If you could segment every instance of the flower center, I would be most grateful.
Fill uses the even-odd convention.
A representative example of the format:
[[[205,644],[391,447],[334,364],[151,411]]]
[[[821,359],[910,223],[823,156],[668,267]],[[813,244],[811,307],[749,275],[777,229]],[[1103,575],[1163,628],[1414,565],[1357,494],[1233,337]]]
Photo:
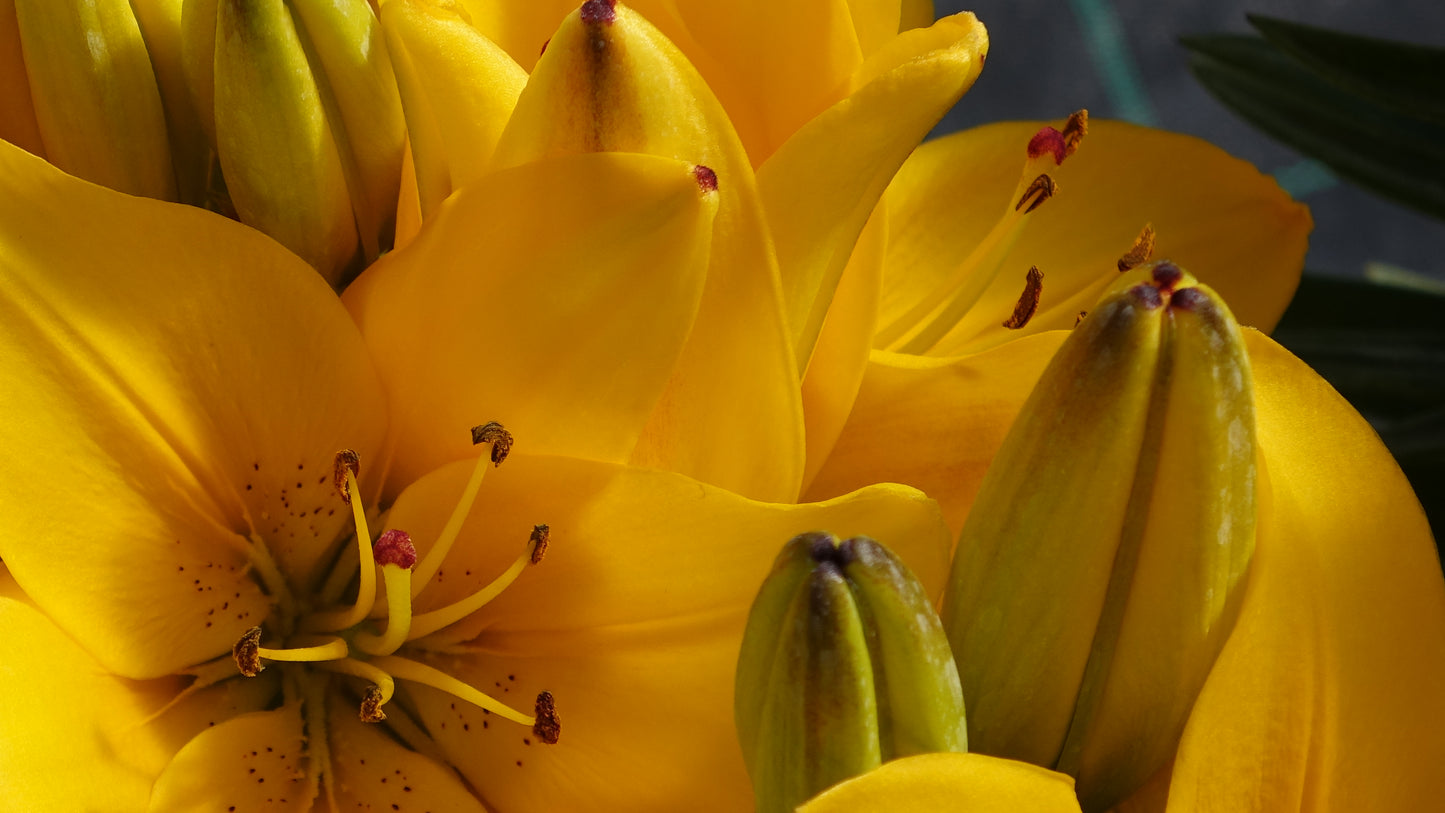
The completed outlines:
[[[335,455],[334,484],[353,514],[356,556],[342,555],[311,603],[295,601],[276,567],[259,566],[257,571],[276,600],[277,612],[265,625],[250,628],[233,647],[234,666],[246,677],[256,677],[272,662],[304,665],[305,669],[363,680],[359,716],[366,723],[388,719],[384,708],[394,695],[397,679],[426,685],[531,729],[542,742],[557,743],[560,726],[551,694],[544,691],[536,698],[533,715],[518,711],[451,675],[419,661],[396,654],[403,646],[467,618],[504,591],[528,565],[540,563],[548,542],[548,526],[536,525],[519,557],[500,576],[474,592],[446,606],[414,615],[412,603],[439,571],[475,501],[488,468],[502,465],[512,445],[512,436],[498,423],[489,423],[472,429],[473,444],[490,448],[480,455],[461,497],[434,544],[420,561],[410,535],[402,529],[388,529],[373,541],[358,483],[360,460],[354,450],[342,450]],[[377,570],[381,572],[382,601],[378,601]],[[354,583],[354,601],[341,600]]]
[[[1004,260],[1021,234],[1027,217],[1058,192],[1058,184],[1046,170],[1059,165],[1076,151],[1087,130],[1087,111],[1080,110],[1070,116],[1062,132],[1051,127],[1043,127],[1029,141],[1021,174],[1008,208],[963,262],[908,309],[879,330],[874,345],[880,349],[909,354],[924,354],[936,346],[979,301],[998,275]],[[1026,324],[1037,304],[1042,275],[1031,269],[1020,303],[1004,326],[1016,329]]]

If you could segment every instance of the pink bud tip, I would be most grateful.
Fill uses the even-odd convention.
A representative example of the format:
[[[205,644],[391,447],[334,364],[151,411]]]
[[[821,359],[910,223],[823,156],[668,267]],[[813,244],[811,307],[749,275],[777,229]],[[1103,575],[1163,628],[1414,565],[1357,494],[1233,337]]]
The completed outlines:
[[[612,23],[615,19],[615,0],[586,0],[581,7],[580,16],[582,21],[589,24]]]
[[[699,187],[706,192],[712,192],[718,190],[718,180],[715,172],[709,167],[702,165],[696,165],[693,169],[693,174]]]
[[[373,553],[376,563],[380,565],[396,565],[406,569],[411,569],[417,561],[417,554],[413,543],[408,533],[399,529],[386,530],[373,545]]]
[[[1061,164],[1068,155],[1068,145],[1062,133],[1050,126],[1045,126],[1032,137],[1027,147],[1029,159],[1036,159],[1047,153],[1052,153],[1056,164]]]

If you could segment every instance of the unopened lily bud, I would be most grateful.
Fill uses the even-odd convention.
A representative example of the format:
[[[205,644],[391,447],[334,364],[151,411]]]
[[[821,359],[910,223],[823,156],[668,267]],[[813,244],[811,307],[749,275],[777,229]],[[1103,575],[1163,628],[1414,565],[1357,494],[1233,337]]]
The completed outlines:
[[[822,532],[795,536],[779,554],[752,607],[738,663],[735,697],[735,721],[759,811],[789,811],[828,787],[868,771],[893,758],[921,753],[966,750],[963,696],[944,632],[926,593],[905,565],[879,543],[861,536],[843,541]]]
[[[36,152],[67,173],[131,194],[171,200],[177,197],[166,120],[156,75],[141,29],[129,0],[15,0],[10,11],[18,37],[2,42],[5,77],[0,84],[6,91],[0,103],[0,134]],[[20,46],[22,60],[15,60],[15,39]],[[0,3],[0,16],[7,12]]]
[[[391,246],[405,134],[396,83],[376,16],[367,0],[186,0],[182,19],[183,57],[193,100],[211,136],[224,181],[213,192],[229,199],[215,203],[218,209],[234,208],[237,218],[273,237],[338,285]]]
[[[1073,775],[1085,810],[1106,810],[1136,789],[1171,757],[1198,692],[1233,625],[1254,545],[1256,506],[1255,434],[1251,373],[1238,326],[1219,296],[1167,261],[1129,272],[1080,322],[1043,374],[991,466],[963,528],[942,613],[970,705],[969,738],[975,751],[1037,763]]]

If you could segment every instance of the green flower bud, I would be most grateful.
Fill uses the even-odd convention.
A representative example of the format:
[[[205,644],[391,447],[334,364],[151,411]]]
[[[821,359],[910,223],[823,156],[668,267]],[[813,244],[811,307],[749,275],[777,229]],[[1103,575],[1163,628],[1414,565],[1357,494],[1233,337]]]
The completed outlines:
[[[961,535],[942,612],[970,706],[969,737],[976,751],[1040,764],[1074,775],[1085,810],[1105,810],[1139,787],[1172,756],[1190,709],[1236,618],[1254,542],[1256,507],[1255,435],[1251,373],[1238,326],[1219,297],[1168,261],[1133,272],[1104,296],[1063,345],[1039,381],[988,472]]]
[[[392,245],[405,135],[399,95],[379,22],[368,0],[186,0],[182,17],[182,57],[193,102],[213,144],[222,180],[213,185],[213,206],[270,235],[338,285]]]
[[[861,536],[840,542],[830,534],[818,532],[796,536],[782,550],[753,604],[739,659],[736,684],[735,721],[760,812],[788,811],[830,786],[866,772],[895,757],[930,752],[967,750],[963,695],[943,629],[923,588],[904,564],[879,543]]]

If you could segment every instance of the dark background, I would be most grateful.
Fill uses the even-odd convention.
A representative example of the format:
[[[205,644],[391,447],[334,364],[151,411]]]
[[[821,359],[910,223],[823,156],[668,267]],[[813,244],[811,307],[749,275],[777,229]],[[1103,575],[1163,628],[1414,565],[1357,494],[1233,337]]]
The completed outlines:
[[[1445,282],[1445,224],[1381,199],[1339,181],[1326,168],[1305,159],[1252,128],[1207,94],[1188,71],[1188,53],[1178,42],[1179,36],[1227,32],[1250,33],[1246,11],[1361,34],[1445,47],[1445,2],[1438,0],[1371,2],[1364,0],[1191,0],[1182,3],[1141,0],[934,0],[939,15],[972,10],[988,28],[991,42],[987,66],[975,85],[936,130],[940,133],[1008,119],[1059,119],[1081,106],[1098,118],[1118,118],[1202,137],[1274,175],[1287,191],[1310,206],[1316,224],[1306,265],[1312,271],[1360,278],[1371,264],[1406,269]]]

